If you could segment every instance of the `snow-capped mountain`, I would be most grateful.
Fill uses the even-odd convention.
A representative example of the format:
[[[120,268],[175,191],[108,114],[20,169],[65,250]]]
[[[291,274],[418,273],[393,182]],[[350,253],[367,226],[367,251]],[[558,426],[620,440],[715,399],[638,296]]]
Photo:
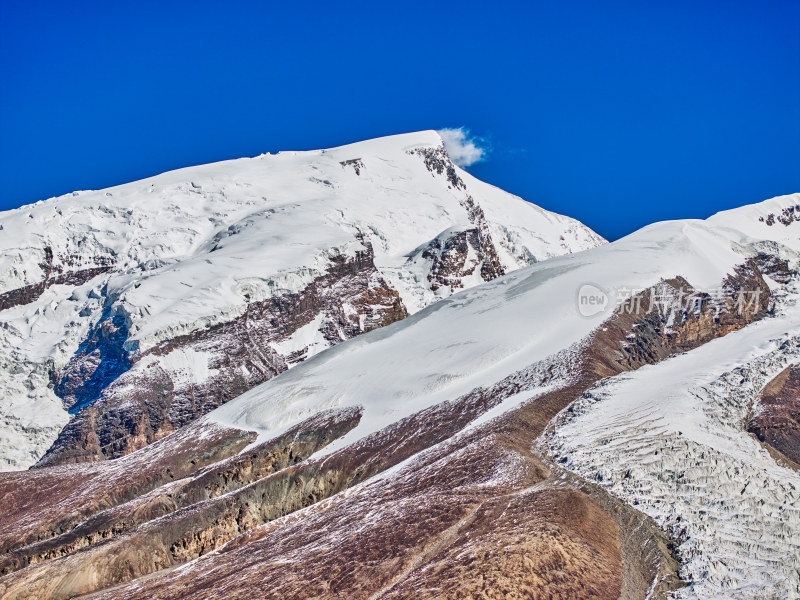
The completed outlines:
[[[24,468],[37,461],[62,433],[42,464],[99,459],[123,455],[163,436],[222,403],[336,343],[400,319],[458,291],[543,259],[596,246],[604,241],[576,220],[551,213],[475,179],[451,163],[437,133],[430,131],[378,139],[328,150],[282,153],[189,168],[100,191],[78,192],[0,214],[0,439],[0,461],[6,469]]]
[[[800,598],[800,481],[796,458],[800,429],[788,419],[800,409],[800,195],[794,194],[698,220],[657,223],[610,244],[526,266],[443,299],[402,320],[341,343],[280,374],[148,446],[115,460],[49,467],[0,475],[0,574],[0,588],[7,598],[65,598],[102,591],[98,598],[289,598],[451,598],[509,596],[548,598]]]

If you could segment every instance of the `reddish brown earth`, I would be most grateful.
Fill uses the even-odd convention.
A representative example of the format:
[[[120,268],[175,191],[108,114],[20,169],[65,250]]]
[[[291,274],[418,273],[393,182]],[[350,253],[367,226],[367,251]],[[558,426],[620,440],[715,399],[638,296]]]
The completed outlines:
[[[796,468],[800,468],[800,365],[790,365],[767,385],[762,393],[756,414],[749,422],[748,430],[756,435],[760,441],[776,451]]]
[[[604,593],[596,597],[618,597],[623,569],[617,521],[582,491],[565,486],[530,449],[533,440],[557,409],[582,389],[582,385],[554,393],[505,418],[459,438],[451,436],[488,407],[521,388],[541,385],[540,369],[530,369],[488,391],[480,389],[456,403],[445,403],[398,423],[324,459],[312,459],[283,469],[223,495],[198,503],[108,539],[11,573],[0,580],[8,598],[67,598],[120,583],[209,554],[209,560],[231,560],[214,571],[233,591],[220,597],[239,597],[246,589],[272,597],[285,597],[289,590],[307,589],[309,594],[289,597],[370,597],[402,576],[408,583],[423,576],[413,571],[435,544],[443,550],[450,534],[456,543],[474,527],[488,530],[498,511],[509,517],[508,533],[519,538],[541,538],[521,547],[517,559],[530,568],[525,580],[531,587],[547,582],[546,589],[568,591],[577,584]],[[140,597],[191,597],[192,588],[200,598],[213,583],[193,576],[194,587],[157,576]],[[562,556],[571,556],[563,575],[550,579],[551,562],[560,554],[540,556],[539,549],[545,543],[563,543]],[[423,450],[404,477],[370,480],[366,479]],[[286,545],[303,559],[287,572],[285,557],[272,555]],[[522,574],[498,566],[495,574],[509,586],[517,585]],[[647,572],[637,580],[651,582],[663,559],[639,567]],[[239,553],[208,553],[232,539]],[[322,523],[295,511],[307,505]],[[483,563],[470,560],[470,572],[481,573]],[[333,495],[366,480],[353,494]],[[126,597],[124,589],[115,589],[109,597]],[[489,536],[482,543],[493,546],[498,540]],[[329,537],[337,552],[325,549]],[[556,520],[552,511],[568,510]],[[458,523],[472,513],[467,526]],[[257,526],[273,522],[272,530]],[[479,558],[488,553],[476,546]],[[124,514],[136,513],[122,505]],[[268,574],[274,561],[274,577]],[[251,572],[243,567],[252,562]]]
[[[0,559],[0,573],[7,573],[43,560],[65,555],[77,549],[117,535],[162,516],[240,488],[251,482],[301,461],[356,425],[361,417],[358,409],[324,412],[293,427],[282,436],[256,446],[244,454],[233,454],[254,439],[252,434],[207,426],[181,429],[184,439],[193,441],[194,453],[186,457],[159,443],[123,459],[92,465],[100,476],[92,480],[86,493],[75,490],[55,479],[64,474],[64,467],[33,472],[51,475],[50,485],[64,497],[54,506],[48,502],[56,495],[39,496],[25,507],[25,515],[34,514],[40,523],[60,519],[60,526],[51,531],[51,537],[39,536],[39,541],[32,541],[29,536],[6,550]],[[38,523],[24,523],[26,532],[30,532]],[[209,433],[219,433],[219,439]]]
[[[256,438],[253,434],[215,426],[204,429],[202,439],[189,429],[178,432],[167,441],[154,445],[139,453],[114,462],[86,464],[77,466],[62,466],[38,470],[0,473],[0,501],[3,517],[0,521],[0,550],[6,553],[21,546],[52,537],[70,529],[93,514],[127,501],[195,471],[200,468],[236,454]]]
[[[590,484],[562,471],[535,450],[538,437],[553,417],[602,378],[657,361],[733,331],[768,314],[770,290],[752,313],[715,315],[706,310],[675,315],[667,329],[668,314],[616,314],[581,345],[524,368],[489,388],[478,388],[456,400],[431,407],[322,458],[313,454],[357,424],[360,411],[351,409],[317,415],[275,439],[240,453],[252,434],[193,423],[143,449],[116,460],[42,468],[26,473],[0,474],[0,544],[4,551],[0,589],[3,598],[70,598],[100,592],[100,598],[641,598],[656,579],[655,598],[680,585],[670,542],[651,520]],[[514,394],[537,391],[547,384],[556,388],[485,424],[459,433],[473,419]],[[756,263],[750,263],[726,282],[730,304],[738,290],[766,288]],[[642,301],[657,293],[692,292],[678,277],[643,293]]]
[[[460,444],[440,460],[431,460],[400,477],[376,481],[245,534],[216,554],[211,554],[186,569],[139,585],[116,589],[102,598],[202,598],[211,588],[219,598],[239,598],[245,595],[266,598],[508,597],[505,590],[516,590],[517,597],[556,597],[586,590],[586,597],[617,598],[621,587],[622,562],[617,524],[585,493],[551,486],[547,469],[531,455],[524,456],[492,436]],[[519,467],[514,478],[492,478],[493,473],[506,473],[509,460]]]

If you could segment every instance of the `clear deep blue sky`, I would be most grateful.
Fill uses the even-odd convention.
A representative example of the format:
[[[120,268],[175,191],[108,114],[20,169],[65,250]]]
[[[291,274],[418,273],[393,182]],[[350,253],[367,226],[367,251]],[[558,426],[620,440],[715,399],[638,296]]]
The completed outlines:
[[[466,126],[492,146],[488,159],[469,168],[475,175],[545,207],[576,217],[612,240],[654,220],[706,216],[718,210],[800,190],[800,1],[536,2],[146,2],[49,2],[0,0],[0,210],[80,189],[97,189],[185,166],[279,150],[321,148],[404,131]]]

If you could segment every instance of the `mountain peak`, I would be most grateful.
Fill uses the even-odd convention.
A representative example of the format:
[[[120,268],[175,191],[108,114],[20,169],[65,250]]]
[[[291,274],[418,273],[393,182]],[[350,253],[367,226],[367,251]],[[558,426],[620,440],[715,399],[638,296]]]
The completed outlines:
[[[5,449],[10,466],[26,466],[42,457],[72,411],[74,424],[87,404],[114,408],[130,399],[126,390],[158,387],[168,381],[176,398],[161,427],[174,427],[203,413],[233,390],[243,391],[341,341],[412,314],[440,299],[539,260],[599,245],[603,240],[576,220],[547,212],[455,169],[445,152],[442,138],[433,130],[377,138],[326,150],[281,153],[187,168],[103,190],[72,194],[0,214],[0,266],[7,275],[0,282],[0,348],[16,364],[0,381],[0,396],[6,398],[8,409],[26,418],[8,423],[6,435],[21,442]],[[252,351],[246,328],[263,321],[258,352]],[[106,450],[88,449],[96,459],[124,452],[106,440]],[[279,319],[280,307],[296,303],[305,308]],[[103,435],[124,438],[123,432],[107,430]],[[235,354],[240,357],[224,366],[220,361]],[[56,382],[52,388],[38,381],[43,377]],[[143,440],[160,435],[158,425]],[[196,401],[201,388],[209,399]],[[37,405],[36,412],[18,409]]]

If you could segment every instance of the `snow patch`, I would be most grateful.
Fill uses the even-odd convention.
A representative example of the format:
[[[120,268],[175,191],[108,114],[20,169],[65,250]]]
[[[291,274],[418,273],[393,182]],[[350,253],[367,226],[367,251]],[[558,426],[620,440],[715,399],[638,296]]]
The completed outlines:
[[[197,351],[191,348],[180,348],[172,351],[168,354],[158,358],[157,362],[170,376],[173,382],[177,385],[199,384],[206,381],[215,374],[216,370],[209,368],[209,363],[215,355],[208,352]]]

